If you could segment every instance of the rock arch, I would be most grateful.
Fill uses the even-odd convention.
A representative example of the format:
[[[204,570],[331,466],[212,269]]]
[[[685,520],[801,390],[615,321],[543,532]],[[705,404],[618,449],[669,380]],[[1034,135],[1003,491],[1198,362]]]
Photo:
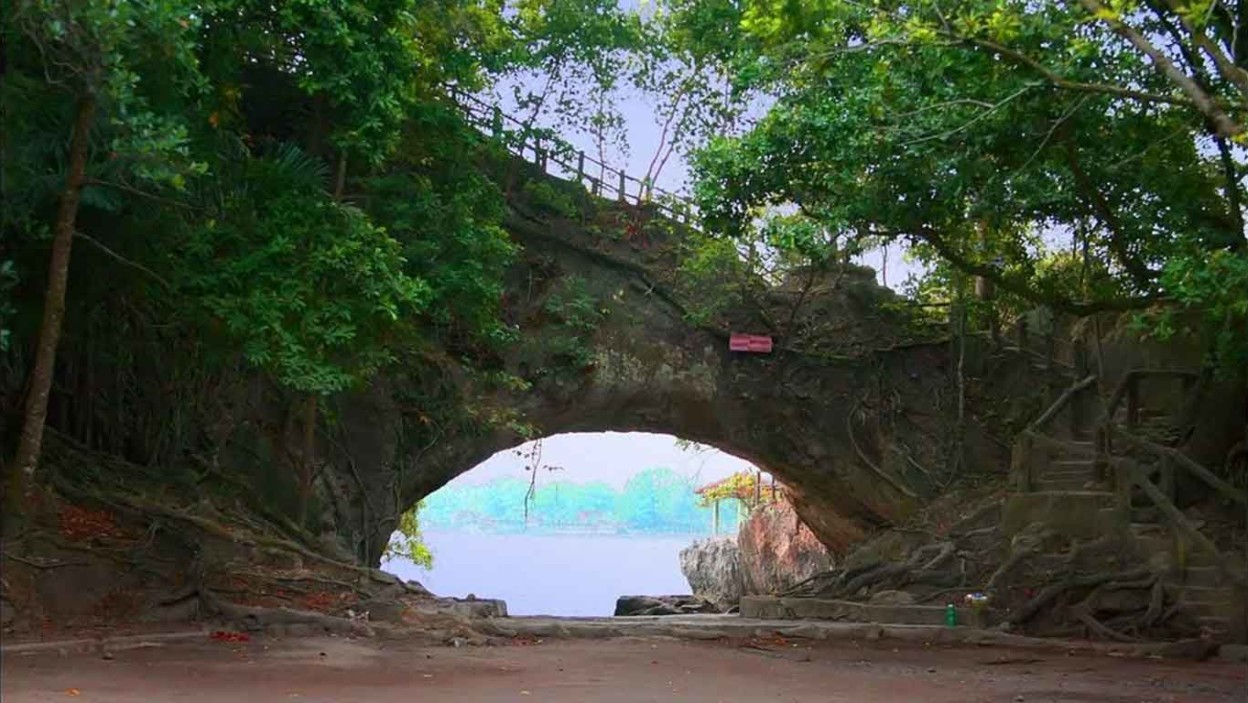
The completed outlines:
[[[870,270],[840,271],[829,285],[804,287],[802,308],[794,307],[795,292],[780,285],[765,289],[748,305],[726,311],[717,324],[695,324],[678,291],[680,234],[654,228],[644,240],[606,235],[592,222],[514,203],[507,226],[523,251],[509,277],[506,314],[518,329],[518,340],[496,364],[529,384],[524,390],[492,391],[483,397],[490,408],[516,411],[538,436],[590,431],[645,431],[687,438],[744,458],[772,473],[792,489],[798,509],[823,542],[836,549],[860,538],[866,530],[902,519],[937,490],[950,463],[950,433],[955,421],[956,380],[948,340],[914,334],[914,326],[890,292],[877,286]],[[381,381],[369,392],[345,401],[341,431],[351,455],[328,449],[335,471],[325,472],[325,489],[334,499],[338,535],[348,540],[357,559],[375,562],[398,513],[498,451],[520,444],[527,437],[506,426],[474,431],[439,431],[421,427],[421,407],[407,408],[395,400],[406,381],[393,377]],[[728,351],[729,329],[777,334],[777,349],[765,356]],[[800,324],[815,321],[833,332],[793,349],[775,319]],[[983,465],[1007,465],[1008,449],[982,439],[969,449]],[[631,218],[645,229],[646,208],[609,207],[598,211],[598,222]],[[971,438],[992,435],[976,417],[965,418]],[[571,306],[593,320],[569,320],[557,311]],[[417,398],[429,392],[423,386],[409,393]]]

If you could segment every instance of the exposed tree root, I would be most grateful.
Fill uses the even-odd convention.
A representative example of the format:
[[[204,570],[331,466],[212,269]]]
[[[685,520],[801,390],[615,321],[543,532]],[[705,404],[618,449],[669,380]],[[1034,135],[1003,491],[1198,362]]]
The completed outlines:
[[[287,608],[271,608],[247,606],[230,603],[219,598],[209,589],[199,589],[198,595],[206,613],[218,616],[247,631],[261,631],[274,626],[304,625],[314,627],[330,634],[345,634],[369,637],[373,636],[373,630],[365,623],[315,612],[298,610]]]
[[[1096,574],[1092,575],[1071,577],[1046,587],[1032,599],[1012,614],[1008,621],[1013,625],[1017,626],[1025,623],[1050,604],[1060,596],[1073,589],[1093,587],[1116,581],[1131,581],[1139,579],[1151,573],[1147,568],[1143,568],[1125,572]]]
[[[1077,612],[1076,618],[1093,632],[1107,639],[1123,642],[1138,642],[1139,640],[1113,630],[1097,621],[1095,617],[1086,612]]]

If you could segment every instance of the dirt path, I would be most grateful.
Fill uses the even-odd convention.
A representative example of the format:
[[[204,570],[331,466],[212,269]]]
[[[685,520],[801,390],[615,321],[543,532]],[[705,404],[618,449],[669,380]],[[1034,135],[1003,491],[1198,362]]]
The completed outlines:
[[[768,644],[760,648],[731,643],[631,639],[555,641],[525,646],[481,647],[423,647],[401,642],[353,641],[325,638],[233,644],[207,641],[117,652],[110,660],[95,654],[61,656],[49,653],[5,656],[0,690],[4,703],[43,701],[175,702],[356,701],[372,703],[445,701],[594,703],[797,701],[872,703],[920,701],[938,703],[1083,701],[1105,703],[1248,701],[1248,668],[1241,664],[1179,662],[1046,654],[991,648],[895,647],[888,643]]]

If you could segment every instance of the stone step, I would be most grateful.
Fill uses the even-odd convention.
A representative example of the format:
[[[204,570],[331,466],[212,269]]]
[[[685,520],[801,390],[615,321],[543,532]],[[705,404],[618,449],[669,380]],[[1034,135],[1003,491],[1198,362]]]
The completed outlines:
[[[1183,611],[1192,616],[1198,619],[1209,617],[1216,618],[1224,618],[1229,609],[1229,604],[1221,603],[1213,603],[1192,601],[1188,600],[1183,603]]]
[[[1138,536],[1154,536],[1158,534],[1168,534],[1169,530],[1167,526],[1163,524],[1155,522],[1138,522],[1132,521],[1129,528]]]
[[[1130,518],[1132,523],[1146,524],[1161,523],[1161,517],[1159,511],[1154,507],[1132,507],[1130,511]]]
[[[1222,557],[1213,555],[1203,551],[1196,551],[1192,550],[1185,555],[1184,566],[1188,568],[1199,568],[1203,567],[1216,568],[1220,566]]]
[[[1037,491],[1044,492],[1077,492],[1084,491],[1090,481],[1086,479],[1059,479],[1055,480],[1041,479],[1034,484]]]
[[[1171,585],[1166,589],[1176,598],[1181,598],[1187,602],[1195,604],[1218,605],[1225,605],[1233,603],[1235,599],[1234,589],[1224,586],[1213,587],[1184,585]]]
[[[1040,474],[1037,478],[1039,480],[1070,480],[1093,481],[1094,477],[1091,471],[1084,470],[1070,471],[1062,471],[1048,470]]]
[[[1196,622],[1199,626],[1207,628],[1216,634],[1223,634],[1228,633],[1231,629],[1231,622],[1229,618],[1218,616],[1202,615],[1195,618]]]
[[[1090,458],[1076,458],[1074,459],[1064,459],[1053,461],[1051,467],[1058,470],[1092,470],[1094,466],[1094,459]]]
[[[918,625],[939,626],[945,624],[946,605],[892,605],[863,603],[832,599],[802,597],[746,596],[740,600],[740,617],[745,618],[759,618],[775,620],[797,619],[828,620],[899,625]],[[955,604],[958,625],[979,628],[990,627],[1002,619],[1000,614],[990,609],[977,610]]]
[[[1175,576],[1175,581],[1189,587],[1217,588],[1225,585],[1225,580],[1220,568],[1212,566],[1198,566],[1194,567],[1190,566]]]

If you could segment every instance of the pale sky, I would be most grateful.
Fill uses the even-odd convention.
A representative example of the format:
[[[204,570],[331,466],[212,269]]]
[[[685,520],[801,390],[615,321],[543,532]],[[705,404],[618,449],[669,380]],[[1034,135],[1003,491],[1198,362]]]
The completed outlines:
[[[582,483],[602,481],[617,489],[622,487],[632,475],[647,468],[666,467],[702,485],[743,470],[756,470],[749,462],[709,447],[701,447],[699,451],[684,450],[676,446],[677,438],[669,435],[632,432],[628,433],[606,432],[602,433],[570,433],[551,436],[543,440],[541,464],[564,467],[557,471],[542,471],[538,476],[539,487],[542,482],[564,481]],[[515,449],[527,452],[532,443],[528,443],[514,449],[501,452],[447,484],[458,486],[480,484],[503,476],[526,477],[526,459],[515,455]]]
[[[616,91],[612,100],[623,116],[626,139],[625,152],[617,146],[608,145],[605,151],[608,164],[636,178],[643,177],[661,145],[662,127],[654,102],[654,96],[646,96],[633,89]],[[873,268],[876,272],[877,282],[899,291],[908,276],[921,271],[921,267],[903,260],[904,252],[901,244],[894,244],[887,252],[887,267],[883,266],[885,252],[876,249],[856,257],[856,262]],[[655,182],[656,187],[679,194],[688,195],[691,189],[690,174],[687,162],[679,152],[673,151]],[[591,156],[596,156],[597,150],[590,132],[572,133],[562,131],[561,137],[580,150]],[[512,82],[502,82],[492,98],[505,108],[511,105]],[[536,122],[539,126],[554,127],[554,120],[538,118]],[[522,84],[542,83],[531,78],[521,77],[516,81]],[[749,113],[757,118],[765,113],[761,108],[752,108]],[[507,110],[512,114],[528,114],[513,110]],[[627,7],[634,4],[626,1],[621,4]],[[743,121],[747,123],[751,120],[746,117]]]

